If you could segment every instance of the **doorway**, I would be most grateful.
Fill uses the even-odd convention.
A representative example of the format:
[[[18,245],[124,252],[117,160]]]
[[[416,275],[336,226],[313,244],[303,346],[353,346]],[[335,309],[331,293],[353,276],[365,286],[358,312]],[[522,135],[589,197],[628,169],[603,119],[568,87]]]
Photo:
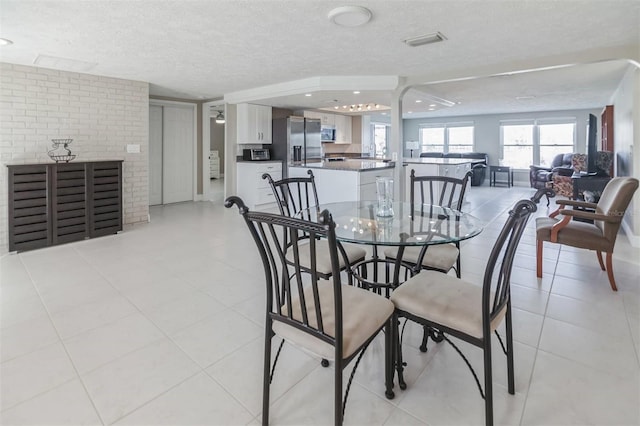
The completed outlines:
[[[159,205],[194,200],[195,179],[195,157],[195,106],[190,104],[155,102],[149,106],[149,205]]]

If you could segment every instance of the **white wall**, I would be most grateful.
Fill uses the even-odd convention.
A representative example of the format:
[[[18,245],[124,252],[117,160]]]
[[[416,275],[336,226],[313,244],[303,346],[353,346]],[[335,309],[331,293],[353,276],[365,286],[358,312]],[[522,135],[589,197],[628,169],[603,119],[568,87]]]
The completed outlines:
[[[633,67],[626,73],[620,85],[614,94],[612,100],[614,107],[614,143],[616,167],[616,174],[623,176],[633,176],[640,179],[640,69]],[[623,227],[633,246],[640,247],[640,196],[637,191],[623,220]]]
[[[498,166],[500,158],[500,121],[516,119],[536,119],[570,117],[577,119],[577,133],[576,137],[577,147],[576,151],[586,153],[586,124],[590,113],[596,115],[599,119],[602,109],[576,110],[522,113],[500,114],[467,116],[451,117],[403,119],[403,141],[414,140],[419,140],[419,124],[434,123],[474,122],[475,152],[487,153],[489,157],[489,164]],[[516,184],[529,185],[529,170],[523,170],[514,172],[514,179]],[[409,156],[409,151],[405,150],[404,156]]]
[[[10,64],[0,62],[0,91],[2,98],[0,109],[1,124],[0,140],[0,253],[8,250],[8,224],[7,164],[48,163],[52,161],[47,154],[53,138],[72,138],[71,151],[77,155],[75,161],[123,159],[123,207],[125,224],[148,221],[148,83]],[[137,154],[126,154],[126,144],[140,144],[141,152]]]

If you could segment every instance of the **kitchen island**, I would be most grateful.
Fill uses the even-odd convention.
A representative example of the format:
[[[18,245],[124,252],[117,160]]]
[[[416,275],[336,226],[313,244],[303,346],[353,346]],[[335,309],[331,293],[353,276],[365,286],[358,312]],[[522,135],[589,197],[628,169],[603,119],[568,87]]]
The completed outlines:
[[[393,177],[395,163],[372,160],[346,159],[341,161],[325,161],[303,164],[289,164],[288,169],[288,177],[308,177],[307,170],[313,170],[318,196],[320,203],[328,203],[345,201],[376,200],[376,177]]]

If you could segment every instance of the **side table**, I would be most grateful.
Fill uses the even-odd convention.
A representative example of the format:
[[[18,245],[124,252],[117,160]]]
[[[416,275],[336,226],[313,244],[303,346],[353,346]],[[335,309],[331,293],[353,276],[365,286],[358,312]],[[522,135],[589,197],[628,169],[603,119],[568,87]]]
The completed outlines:
[[[490,186],[495,186],[498,184],[503,184],[510,188],[513,184],[513,172],[509,166],[494,166],[489,166],[490,176]],[[496,173],[506,173],[506,181],[501,181],[503,180],[496,181]]]
[[[608,176],[586,175],[575,173],[571,176],[573,185],[573,200],[584,200],[583,191],[593,191],[598,193],[597,195],[602,192],[607,184],[612,178]]]

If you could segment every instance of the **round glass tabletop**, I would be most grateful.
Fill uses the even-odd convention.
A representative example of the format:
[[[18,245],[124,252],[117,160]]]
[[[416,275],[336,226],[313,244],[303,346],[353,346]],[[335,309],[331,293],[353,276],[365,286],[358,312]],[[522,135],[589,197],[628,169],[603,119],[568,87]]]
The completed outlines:
[[[393,205],[394,215],[390,217],[380,217],[376,215],[377,207],[377,201],[368,201],[348,202],[320,204],[320,211],[327,209],[331,214],[336,225],[336,236],[339,241],[363,244],[394,246],[414,246],[449,243],[464,240],[478,235],[484,227],[484,223],[470,214],[439,206],[423,204],[416,204],[395,202]],[[315,210],[300,212],[298,216],[311,220],[317,220]]]

